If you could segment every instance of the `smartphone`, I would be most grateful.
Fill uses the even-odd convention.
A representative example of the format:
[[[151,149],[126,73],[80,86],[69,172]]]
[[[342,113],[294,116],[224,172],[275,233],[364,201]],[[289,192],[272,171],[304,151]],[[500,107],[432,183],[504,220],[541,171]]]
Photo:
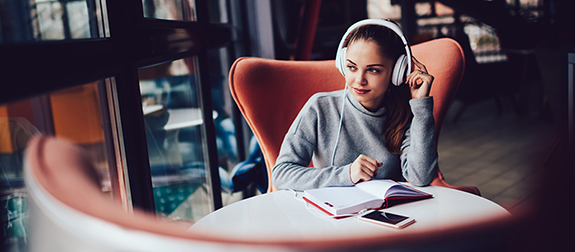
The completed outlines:
[[[415,222],[415,219],[410,217],[387,212],[379,210],[371,210],[357,216],[358,219],[363,220],[374,223],[383,225],[400,229],[405,227]]]

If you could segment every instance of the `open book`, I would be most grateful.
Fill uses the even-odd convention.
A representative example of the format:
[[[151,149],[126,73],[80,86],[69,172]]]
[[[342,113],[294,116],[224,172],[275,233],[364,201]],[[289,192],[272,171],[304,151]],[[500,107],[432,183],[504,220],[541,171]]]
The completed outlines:
[[[318,208],[327,214],[333,217],[341,217],[353,215],[363,210],[370,209],[380,209],[388,207],[392,204],[407,201],[432,197],[432,195],[394,181],[389,179],[380,179],[361,182],[351,187],[328,187],[316,189],[304,190],[303,199],[310,204]]]

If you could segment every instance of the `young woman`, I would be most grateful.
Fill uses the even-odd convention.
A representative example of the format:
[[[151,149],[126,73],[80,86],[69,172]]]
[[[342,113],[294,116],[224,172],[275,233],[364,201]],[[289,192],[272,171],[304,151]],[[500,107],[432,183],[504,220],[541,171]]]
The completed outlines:
[[[351,186],[361,181],[384,178],[408,182],[417,186],[427,186],[436,175],[438,157],[434,136],[433,99],[428,95],[434,78],[427,71],[425,66],[412,57],[406,42],[398,26],[387,20],[365,20],[355,28],[348,31],[342,40],[343,48],[339,47],[343,56],[340,70],[345,77],[346,86],[344,90],[326,93],[317,93],[310,98],[294,121],[285,137],[277,160],[272,172],[272,182],[276,189],[286,189],[303,190],[331,186]],[[399,81],[394,81],[397,61],[402,61],[411,57],[416,68],[413,72],[405,70]],[[313,159],[313,167],[308,167]]]

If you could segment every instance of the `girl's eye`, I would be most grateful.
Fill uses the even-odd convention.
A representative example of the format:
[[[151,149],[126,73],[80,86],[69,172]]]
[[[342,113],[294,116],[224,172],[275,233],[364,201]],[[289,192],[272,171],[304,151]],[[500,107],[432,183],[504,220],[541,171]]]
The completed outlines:
[[[380,70],[375,68],[372,68],[368,69],[369,72],[374,73],[379,73],[380,71]]]
[[[356,67],[352,65],[348,65],[347,68],[350,70],[356,70]]]

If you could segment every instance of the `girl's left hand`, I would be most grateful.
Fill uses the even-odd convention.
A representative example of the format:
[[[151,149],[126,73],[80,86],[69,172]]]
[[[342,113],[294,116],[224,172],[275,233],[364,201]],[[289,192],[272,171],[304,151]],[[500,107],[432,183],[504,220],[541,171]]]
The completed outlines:
[[[418,68],[410,74],[408,76],[406,79],[406,83],[410,86],[411,93],[413,99],[428,97],[429,95],[431,86],[434,79],[432,75],[428,74],[426,67],[414,57],[412,57],[412,61],[414,65]]]

